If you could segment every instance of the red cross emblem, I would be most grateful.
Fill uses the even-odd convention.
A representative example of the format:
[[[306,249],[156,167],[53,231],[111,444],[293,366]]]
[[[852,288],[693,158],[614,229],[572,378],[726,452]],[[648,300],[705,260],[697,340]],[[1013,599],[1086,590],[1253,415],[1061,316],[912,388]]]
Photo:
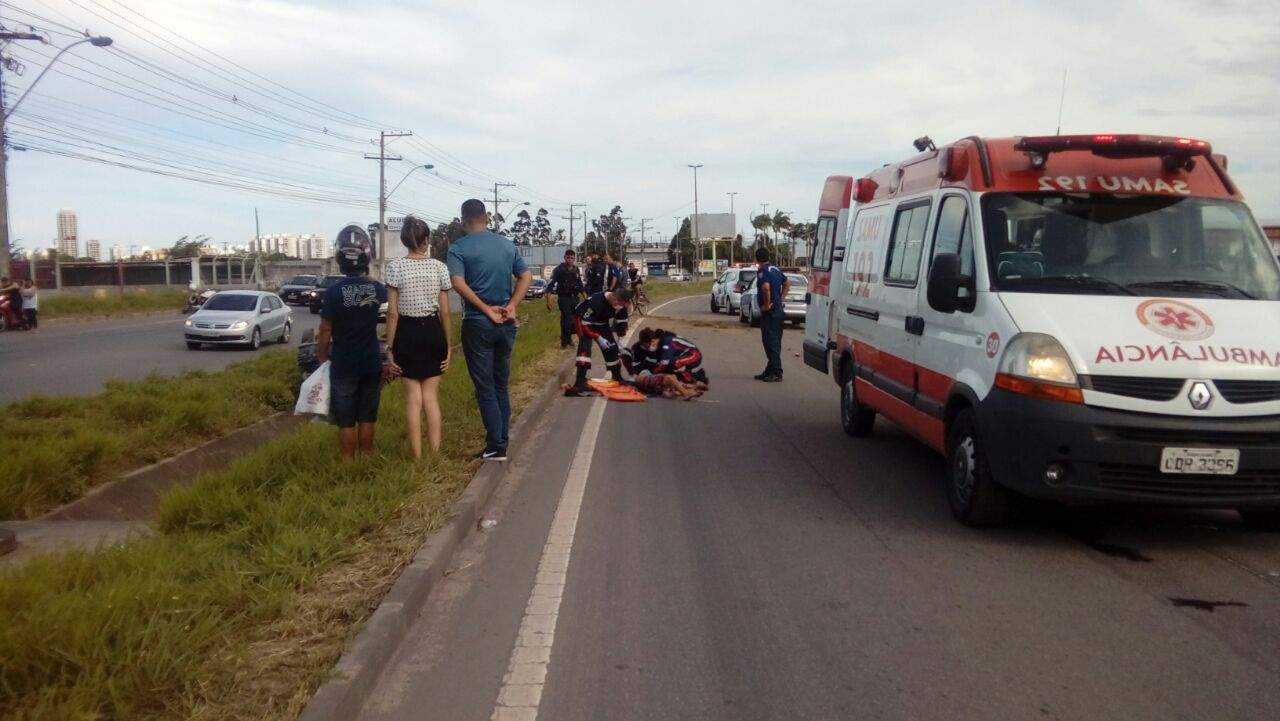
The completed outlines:
[[[1162,326],[1173,326],[1180,330],[1186,330],[1197,326],[1197,322],[1189,312],[1169,307],[1163,307],[1151,313]]]

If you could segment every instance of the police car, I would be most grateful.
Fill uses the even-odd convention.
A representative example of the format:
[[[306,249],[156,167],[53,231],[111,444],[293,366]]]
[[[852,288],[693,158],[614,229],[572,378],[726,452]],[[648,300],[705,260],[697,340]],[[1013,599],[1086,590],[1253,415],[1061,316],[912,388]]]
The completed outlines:
[[[969,137],[937,149],[925,138],[918,155],[860,177],[830,176],[823,187],[809,289],[804,357],[807,364],[833,377],[839,387],[842,428],[853,437],[871,434],[877,416],[884,416],[947,458],[947,497],[955,518],[968,525],[992,525],[1004,519],[1011,492],[1077,503],[1128,502],[1237,509],[1248,524],[1280,529],[1280,334],[1280,266],[1226,169],[1228,161],[1200,139],[1139,135],[987,138]]]

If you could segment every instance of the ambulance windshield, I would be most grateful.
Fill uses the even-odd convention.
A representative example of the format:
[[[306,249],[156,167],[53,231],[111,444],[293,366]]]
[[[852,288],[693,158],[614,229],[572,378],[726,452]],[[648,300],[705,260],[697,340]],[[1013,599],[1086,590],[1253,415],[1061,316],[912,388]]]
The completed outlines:
[[[1280,300],[1280,266],[1244,205],[1234,201],[1199,198],[1116,194],[992,193],[983,197],[983,220],[992,290],[998,291]]]

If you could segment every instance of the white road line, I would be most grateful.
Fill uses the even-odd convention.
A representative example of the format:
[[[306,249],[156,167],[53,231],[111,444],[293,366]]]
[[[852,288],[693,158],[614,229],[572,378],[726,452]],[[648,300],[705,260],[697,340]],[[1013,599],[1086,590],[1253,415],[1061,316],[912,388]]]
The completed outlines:
[[[527,603],[507,670],[491,717],[492,721],[536,721],[545,684],[579,515],[599,433],[607,403],[606,398],[598,397],[593,400],[571,463],[539,564],[534,585]],[[639,318],[621,344],[626,346],[646,318]],[[653,313],[671,303],[689,296],[668,300],[648,312]]]
[[[602,396],[592,400],[592,405],[570,467],[538,568],[534,586],[527,603],[509,665],[491,718],[495,721],[534,721],[537,717],[548,668],[577,523],[599,431],[607,402]]]

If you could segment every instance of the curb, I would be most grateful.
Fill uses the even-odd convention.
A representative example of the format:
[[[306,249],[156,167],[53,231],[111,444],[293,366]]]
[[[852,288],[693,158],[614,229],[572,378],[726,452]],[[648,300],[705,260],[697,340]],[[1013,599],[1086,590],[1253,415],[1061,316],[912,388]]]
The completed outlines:
[[[14,550],[17,546],[15,533],[0,526],[0,555],[4,555]]]
[[[508,463],[489,463],[482,465],[461,495],[451,506],[452,516],[445,526],[428,536],[360,631],[349,643],[332,670],[330,676],[317,690],[300,716],[300,721],[349,721],[356,718],[399,645],[409,626],[421,611],[434,587],[443,576],[462,541],[476,525],[492,493],[505,477]],[[524,446],[530,428],[558,396],[564,374],[571,368],[573,358],[568,358],[558,367],[512,425],[510,455],[514,455]]]

